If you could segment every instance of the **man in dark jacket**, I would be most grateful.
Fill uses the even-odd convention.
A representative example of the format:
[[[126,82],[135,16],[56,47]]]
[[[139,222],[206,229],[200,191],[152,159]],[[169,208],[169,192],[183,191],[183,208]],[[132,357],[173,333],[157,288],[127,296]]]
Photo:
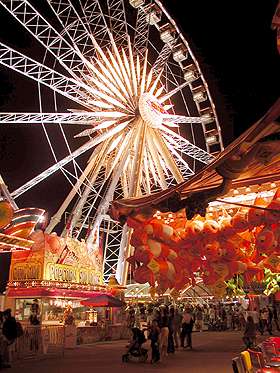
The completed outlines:
[[[15,340],[17,337],[17,327],[16,320],[11,314],[11,309],[7,309],[3,312],[4,320],[3,327],[2,331],[4,336],[5,336],[9,343],[10,344],[12,344]]]
[[[4,320],[2,329],[2,333],[4,337],[3,359],[3,363],[2,367],[10,367],[10,357],[9,346],[14,342],[17,337],[17,325],[16,320],[11,314],[11,309],[7,309],[3,312]]]

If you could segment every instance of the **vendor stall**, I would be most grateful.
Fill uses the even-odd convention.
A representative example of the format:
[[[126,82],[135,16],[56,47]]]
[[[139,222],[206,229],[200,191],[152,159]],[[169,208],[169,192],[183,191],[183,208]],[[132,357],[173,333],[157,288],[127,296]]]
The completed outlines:
[[[19,320],[28,322],[30,315],[35,313],[43,324],[52,324],[64,322],[65,314],[65,310],[70,307],[73,311],[73,316],[77,324],[81,323],[85,324],[89,319],[86,307],[82,306],[80,301],[97,295],[110,293],[107,287],[103,284],[101,258],[97,250],[89,254],[85,243],[72,238],[61,238],[54,234],[47,234],[39,230],[32,233],[30,238],[34,243],[30,251],[13,252],[12,257],[7,294],[6,306],[10,306]],[[99,309],[100,317],[104,317],[104,311]]]

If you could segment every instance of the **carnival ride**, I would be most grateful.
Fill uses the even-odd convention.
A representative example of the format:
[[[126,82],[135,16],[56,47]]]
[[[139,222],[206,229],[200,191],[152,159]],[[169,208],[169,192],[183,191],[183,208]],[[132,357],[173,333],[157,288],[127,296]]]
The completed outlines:
[[[28,193],[31,188],[37,188],[58,170],[70,184],[71,190],[49,223],[46,232],[51,233],[66,213],[67,218],[62,235],[85,240],[89,251],[94,252],[98,246],[102,234],[104,249],[104,277],[106,281],[114,270],[120,283],[126,283],[128,269],[126,259],[130,254],[131,229],[126,226],[122,226],[107,214],[112,199],[137,197],[168,188],[187,179],[204,165],[210,163],[223,148],[221,133],[214,105],[206,82],[188,43],[172,18],[159,0],[105,0],[48,0],[39,2],[24,0],[0,0],[1,10],[13,18],[36,40],[37,56],[43,53],[43,58],[29,57],[0,41],[0,65],[37,82],[39,107],[37,112],[13,112],[0,113],[0,122],[2,126],[33,124],[42,128],[53,157],[48,168],[9,194],[10,200],[15,204],[23,193]],[[61,145],[66,146],[67,152],[62,158],[50,129],[54,125],[59,128]],[[74,139],[67,131],[74,125],[79,125],[79,130]],[[86,165],[78,161],[85,152],[87,156]],[[53,96],[45,94],[44,86],[48,87]],[[53,107],[53,112],[44,112],[44,107]],[[79,146],[81,138],[86,140]]]

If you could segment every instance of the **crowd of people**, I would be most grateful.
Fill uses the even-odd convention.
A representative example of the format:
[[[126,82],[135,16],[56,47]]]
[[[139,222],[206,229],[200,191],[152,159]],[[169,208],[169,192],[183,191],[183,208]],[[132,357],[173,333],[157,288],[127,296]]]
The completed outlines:
[[[176,348],[187,348],[192,349],[192,332],[195,321],[195,317],[190,307],[185,307],[182,311],[172,306],[163,305],[159,307],[149,308],[146,310],[144,307],[140,308],[140,317],[138,318],[137,311],[132,307],[129,308],[128,313],[128,326],[132,331],[144,329],[146,333],[145,343],[143,339],[141,344],[143,349],[151,350],[151,362],[155,363],[165,358],[169,353],[174,353]],[[138,334],[134,333],[132,343],[129,348],[134,347],[134,343],[141,343],[135,339]]]
[[[259,310],[246,310],[239,304],[232,304],[226,305],[222,304],[198,305],[194,306],[190,305],[147,305],[142,304],[135,306],[130,306],[127,310],[127,322],[128,326],[131,330],[136,328],[145,331],[145,340],[144,347],[151,351],[151,362],[157,362],[163,359],[170,353],[174,353],[177,348],[192,349],[192,334],[193,330],[200,332],[204,330],[217,331],[235,330],[241,332],[240,333],[247,348],[251,346],[255,343],[257,331],[262,335],[266,332],[271,335],[274,330],[279,331],[278,312],[276,306],[266,307]]]

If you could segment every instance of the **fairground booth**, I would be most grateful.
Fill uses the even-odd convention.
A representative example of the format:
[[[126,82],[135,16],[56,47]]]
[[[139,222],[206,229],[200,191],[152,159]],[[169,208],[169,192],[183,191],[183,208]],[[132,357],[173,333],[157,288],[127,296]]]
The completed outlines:
[[[121,291],[113,277],[107,286],[103,284],[102,261],[102,256],[98,247],[93,245],[92,250],[88,250],[85,242],[67,236],[63,238],[59,237],[54,233],[49,235],[41,230],[44,219],[45,210],[34,208],[15,209],[11,200],[7,199],[0,202],[0,248],[1,252],[11,252],[11,261],[8,285],[5,294],[5,299],[3,307],[11,308],[17,319],[27,324],[31,323],[30,317],[35,316],[43,325],[65,323],[67,318],[70,314],[76,326],[96,325],[100,321],[111,323],[117,322],[119,304],[115,304],[118,300],[112,297]],[[85,300],[91,300],[91,302],[83,304]]]
[[[241,296],[248,300],[248,306],[261,308],[269,302],[277,302],[279,298],[280,265],[280,126],[278,122],[280,111],[279,99],[268,113],[223,151],[214,161],[188,180],[173,188],[140,198],[117,200],[112,203],[111,216],[133,228],[130,252],[127,259],[133,272],[134,281],[143,284],[148,283],[156,294],[163,294],[170,290],[178,295],[190,286],[195,286],[197,278],[201,278],[212,296],[222,299]]]
[[[34,241],[31,251],[26,251],[14,252],[12,256],[9,281],[7,291],[7,296],[10,304],[14,310],[18,319],[27,321],[30,316],[30,311],[35,302],[38,306],[41,320],[44,323],[56,323],[63,322],[64,312],[67,307],[73,308],[73,315],[77,322],[84,322],[89,319],[86,308],[82,306],[80,302],[85,299],[109,292],[103,284],[102,277],[102,266],[101,259],[97,252],[89,254],[86,247],[85,243],[71,238],[60,238],[55,235],[48,235],[39,230],[31,234],[30,238]]]

